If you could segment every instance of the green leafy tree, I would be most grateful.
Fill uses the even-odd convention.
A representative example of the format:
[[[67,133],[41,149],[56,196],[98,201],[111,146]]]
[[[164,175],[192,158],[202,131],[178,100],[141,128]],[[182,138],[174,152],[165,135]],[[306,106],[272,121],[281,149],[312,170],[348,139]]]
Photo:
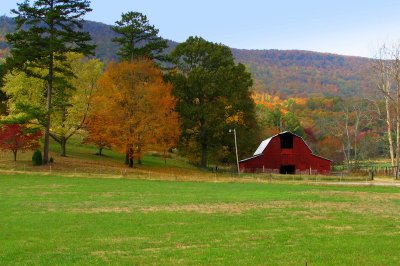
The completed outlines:
[[[60,144],[61,156],[66,156],[66,145],[68,140],[82,128],[90,110],[91,95],[96,91],[96,83],[102,72],[103,64],[97,59],[87,59],[83,55],[72,53],[66,54],[66,60],[70,66],[74,75],[66,79],[67,83],[56,83],[54,87],[53,106],[51,113],[52,126],[50,131],[50,135],[56,142]],[[46,109],[45,104],[46,100],[45,95],[46,82],[39,78],[29,76],[22,72],[13,71],[14,73],[7,74],[5,80],[5,85],[3,89],[9,98],[8,105],[10,113],[5,119],[11,122],[38,124],[42,126],[46,124]],[[66,86],[66,84],[71,84],[71,86]],[[59,62],[54,63],[57,66]]]
[[[130,60],[144,58],[155,59],[161,61],[165,61],[166,57],[163,54],[164,49],[168,47],[167,41],[158,36],[159,30],[152,25],[150,25],[146,16],[138,12],[128,12],[122,14],[121,20],[116,22],[116,25],[111,28],[120,35],[112,40],[119,44],[120,48],[118,54],[121,60]]]
[[[257,112],[259,120],[260,125],[265,128],[272,129],[276,133],[284,131],[290,131],[302,137],[305,137],[304,129],[301,125],[300,121],[294,112],[288,110],[285,114],[281,109],[282,106],[278,105],[275,105],[272,110],[264,106],[260,105],[257,108]]]
[[[18,4],[18,9],[11,12],[15,14],[16,32],[5,36],[12,47],[11,52],[11,57],[7,59],[7,64],[14,68],[18,68],[24,72],[29,76],[34,76],[46,81],[47,85],[46,98],[46,107],[43,164],[48,162],[49,141],[51,124],[50,114],[52,107],[53,88],[55,83],[67,83],[66,77],[74,75],[66,61],[66,54],[70,52],[81,53],[85,55],[91,54],[94,49],[93,45],[87,44],[91,39],[89,33],[82,31],[82,18],[87,12],[91,11],[90,6],[90,1],[84,0],[36,0],[31,5],[29,0]],[[56,66],[55,61],[63,63]],[[40,69],[44,71],[34,71]]]
[[[233,136],[228,133],[229,128],[236,128],[239,138],[240,150],[245,152],[247,148],[252,149],[251,141],[259,141],[254,136],[257,132],[257,128],[255,116],[255,106],[251,96],[250,89],[252,85],[252,79],[250,75],[242,64],[235,65],[231,50],[226,46],[209,42],[199,37],[191,37],[186,41],[178,46],[171,54],[171,58],[176,66],[177,70],[171,77],[174,87],[174,93],[177,99],[177,110],[181,118],[181,146],[192,159],[197,159],[201,167],[207,167],[208,158],[218,158],[218,161],[223,161],[221,157],[227,157],[223,154],[235,154],[231,152],[220,152],[228,147],[233,151]],[[242,143],[246,140],[247,144]]]
[[[298,118],[294,113],[289,111],[290,112],[286,113],[283,117],[284,123],[284,130],[286,131],[290,131],[302,137],[305,137],[305,134],[303,129]]]
[[[268,111],[270,110],[266,109],[267,113],[267,121],[266,121],[269,126],[274,127],[278,129],[278,131],[282,131],[283,129],[283,115],[281,111],[279,106],[275,106],[273,109],[273,110]]]

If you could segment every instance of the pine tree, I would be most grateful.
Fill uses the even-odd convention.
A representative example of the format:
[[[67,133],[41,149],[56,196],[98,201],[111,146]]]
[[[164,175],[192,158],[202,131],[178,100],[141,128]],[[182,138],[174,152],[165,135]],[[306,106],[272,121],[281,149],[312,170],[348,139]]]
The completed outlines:
[[[162,53],[167,46],[168,48],[167,41],[158,36],[159,30],[152,25],[150,25],[146,16],[138,12],[130,12],[122,14],[121,20],[116,22],[116,25],[111,28],[121,36],[112,40],[120,45],[120,49],[118,53],[119,56],[122,61],[128,60],[127,61],[144,58],[160,60],[165,62],[166,58]]]
[[[1,58],[0,61],[0,115],[2,115],[6,114],[6,106],[7,96],[1,89],[4,85],[4,77],[6,73],[6,70],[4,62]]]
[[[23,71],[28,75],[37,77],[47,82],[46,103],[46,107],[47,113],[45,119],[44,150],[43,163],[48,163],[48,158],[50,129],[51,125],[50,116],[52,105],[53,88],[55,83],[68,84],[66,78],[73,75],[69,65],[65,61],[67,53],[72,52],[81,53],[85,55],[89,55],[93,53],[95,46],[87,43],[91,40],[89,33],[81,31],[83,22],[82,18],[86,13],[91,11],[90,6],[90,1],[84,0],[37,0],[30,4],[29,0],[17,5],[18,9],[11,12],[15,14],[16,28],[15,33],[9,34],[5,37],[12,46],[11,53],[12,57],[7,59],[7,64],[12,68],[16,68]],[[64,64],[56,65],[55,61],[64,62]],[[40,69],[43,71],[36,71]]]

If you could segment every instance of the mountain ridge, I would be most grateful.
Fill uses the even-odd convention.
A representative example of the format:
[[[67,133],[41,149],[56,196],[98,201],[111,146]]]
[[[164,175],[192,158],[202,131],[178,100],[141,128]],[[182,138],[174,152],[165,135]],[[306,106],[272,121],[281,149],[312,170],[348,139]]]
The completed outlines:
[[[371,75],[371,65],[374,59],[363,57],[325,53],[303,50],[256,49],[246,49],[230,48],[236,61],[244,64],[250,71],[255,79],[254,89],[259,92],[282,96],[282,98],[293,97],[328,96],[350,97],[364,94],[370,94],[374,92],[374,84]],[[119,46],[110,40],[118,35],[112,31],[111,26],[101,22],[85,21],[83,29],[91,34],[93,43],[97,45],[96,56],[105,62],[117,60],[116,52]],[[8,46],[2,36],[15,30],[15,25],[12,18],[5,16],[0,16],[0,50],[6,50]],[[170,52],[178,43],[168,39],[169,47],[166,52]],[[5,53],[0,51],[0,56]]]

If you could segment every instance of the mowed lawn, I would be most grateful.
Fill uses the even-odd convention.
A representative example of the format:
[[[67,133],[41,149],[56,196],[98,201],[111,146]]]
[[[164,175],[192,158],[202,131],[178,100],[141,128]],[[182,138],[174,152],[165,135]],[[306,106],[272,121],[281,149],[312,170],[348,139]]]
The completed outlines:
[[[119,265],[179,265],[193,264],[200,265],[339,265],[400,265],[400,197],[399,188],[375,187],[343,187],[282,184],[173,182],[126,179],[86,178],[74,178],[39,175],[2,175],[0,181],[0,265],[98,265],[102,264]]]

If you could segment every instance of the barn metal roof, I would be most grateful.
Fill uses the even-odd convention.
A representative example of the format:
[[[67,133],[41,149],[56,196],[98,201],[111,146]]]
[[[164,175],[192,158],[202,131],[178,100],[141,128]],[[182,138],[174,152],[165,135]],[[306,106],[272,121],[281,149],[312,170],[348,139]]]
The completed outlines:
[[[270,137],[271,138],[266,139],[263,141],[261,143],[253,155],[254,156],[262,154],[265,149],[268,145],[271,140],[275,137],[285,133],[290,133],[297,136],[298,135],[291,133],[293,132],[285,131],[280,133],[279,133]]]
[[[238,162],[244,162],[251,159],[261,156],[263,154],[257,154],[259,155],[255,155],[251,157],[244,159],[243,159]]]
[[[267,139],[261,142],[261,143],[254,153],[253,156],[254,156],[262,154],[265,149],[273,137],[271,137]]]

